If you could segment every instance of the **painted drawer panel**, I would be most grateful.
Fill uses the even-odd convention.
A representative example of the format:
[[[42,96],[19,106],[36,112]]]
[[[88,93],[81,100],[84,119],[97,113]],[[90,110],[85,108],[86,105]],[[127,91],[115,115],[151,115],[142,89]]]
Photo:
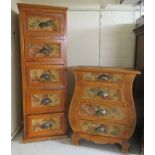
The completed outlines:
[[[80,125],[82,132],[89,134],[104,136],[113,137],[123,137],[123,135],[125,131],[128,128],[124,125],[113,124],[107,123],[98,123],[94,122],[90,121],[92,122],[86,120],[82,120],[81,122],[80,120]]]
[[[116,106],[110,106],[90,104],[83,104],[83,103],[79,105],[79,107],[78,114],[83,118],[85,118],[93,120],[93,119],[95,120],[99,120],[99,119],[101,120],[120,121],[118,122],[122,121],[126,121],[126,116],[125,111],[122,107]]]
[[[27,62],[28,61],[49,61],[53,63],[54,64],[64,64],[64,51],[65,53],[64,46],[64,41],[62,40],[53,40],[49,38],[49,40],[30,39],[26,40],[26,51],[25,49],[26,53],[25,54]]]
[[[83,94],[82,99],[91,100],[96,100],[101,101],[101,102],[105,100],[109,100],[121,102],[122,100],[122,98],[121,89],[117,88],[110,88],[105,86],[104,88],[104,86],[100,87],[90,86],[85,86]]]
[[[33,89],[29,89],[27,93],[28,94],[27,97],[28,102],[27,103],[27,109],[28,113],[41,113],[56,112],[60,112],[64,110],[65,100],[65,94],[64,90],[43,90]]]
[[[58,113],[56,114],[52,114],[36,115],[31,115],[27,117],[28,121],[28,137],[43,136],[57,135],[65,133],[66,129],[65,124],[64,125],[65,121],[64,114],[62,113]]]
[[[60,44],[56,43],[38,44],[38,45],[34,43],[30,43],[32,44],[29,44],[29,49],[30,57],[48,57],[59,58],[61,53],[60,50]]]
[[[27,17],[27,31],[30,32],[47,32],[55,34],[63,34],[64,32],[64,18],[65,18],[64,14],[62,14],[52,13],[52,15],[45,13],[44,14],[44,15],[39,14],[35,13],[31,14],[30,13]]]
[[[122,82],[123,80],[123,75],[121,74],[108,73],[100,72],[85,72],[84,74],[83,72],[84,78],[85,80],[89,82],[104,82],[117,83],[117,84]]]
[[[32,82],[56,82],[60,81],[59,71],[58,71],[51,69],[46,70],[44,69],[31,69],[30,72],[30,78]]]
[[[64,82],[64,77],[65,71],[62,65],[27,65],[27,69],[28,83],[31,86],[43,86],[41,87],[53,86],[57,87],[62,86],[63,88]]]

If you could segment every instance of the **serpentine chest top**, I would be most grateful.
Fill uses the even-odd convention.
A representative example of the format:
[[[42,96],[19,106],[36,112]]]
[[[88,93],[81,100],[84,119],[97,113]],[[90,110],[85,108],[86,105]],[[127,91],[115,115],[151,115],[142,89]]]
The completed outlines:
[[[79,139],[84,139],[92,141],[98,143],[118,143],[122,145],[122,151],[127,152],[129,145],[128,140],[131,136],[135,128],[136,120],[136,115],[134,103],[132,93],[132,87],[133,81],[136,75],[136,74],[140,74],[138,71],[129,69],[112,68],[94,67],[75,67],[74,71],[76,82],[74,93],[70,107],[69,112],[69,119],[71,126],[73,130],[72,140],[74,144],[78,144]]]
[[[20,3],[22,4],[18,4],[20,20],[21,61],[22,67],[22,75],[23,97],[23,103],[24,125],[24,142],[33,141],[44,140],[54,138],[66,137],[66,119],[65,115],[66,93],[66,16],[67,8],[60,7],[56,7],[41,5],[36,5],[26,4]]]

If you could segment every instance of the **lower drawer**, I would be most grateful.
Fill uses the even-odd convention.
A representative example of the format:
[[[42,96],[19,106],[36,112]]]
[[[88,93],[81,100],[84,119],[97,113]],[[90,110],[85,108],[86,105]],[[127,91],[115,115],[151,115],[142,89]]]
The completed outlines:
[[[53,114],[49,114],[37,115],[33,115],[27,116],[27,120],[28,126],[27,125],[28,133],[28,137],[32,137],[45,136],[53,136],[65,134],[66,130],[66,121],[64,115],[64,113],[57,113]]]
[[[115,124],[105,123],[97,123],[92,121],[82,120],[80,122],[80,127],[82,132],[89,134],[104,136],[113,137],[121,138],[125,137],[125,133],[127,129],[128,128],[124,125]]]
[[[65,90],[48,90],[28,89],[27,94],[27,112],[30,114],[38,114],[45,113],[58,112],[62,112],[64,111],[65,103]]]
[[[112,106],[96,104],[82,103],[80,105],[79,103],[78,114],[81,119],[92,120],[101,120],[99,121],[107,120],[111,122],[111,121],[115,121],[116,122],[117,120],[118,124],[120,122],[126,122],[127,118],[126,117],[126,112],[124,108],[119,106]]]

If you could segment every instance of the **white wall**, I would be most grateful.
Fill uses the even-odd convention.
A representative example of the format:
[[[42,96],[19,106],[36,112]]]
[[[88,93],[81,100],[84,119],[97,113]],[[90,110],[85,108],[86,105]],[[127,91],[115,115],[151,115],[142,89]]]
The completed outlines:
[[[120,11],[121,9],[118,11],[102,11],[101,26],[101,49],[100,64],[101,66],[114,67],[126,67],[133,68],[134,66],[135,46],[135,35],[133,31],[135,25],[134,22],[134,13],[131,11]]]
[[[19,31],[19,18],[18,11],[16,3],[19,1],[17,0],[12,0],[11,3],[11,135],[13,136],[20,127],[22,123],[22,100],[21,83],[20,58],[20,48]]]
[[[109,4],[120,4],[120,0],[21,0],[22,2],[27,3],[38,4],[49,5],[64,6],[71,8],[98,8],[102,7],[102,8],[108,5]]]
[[[24,3],[40,4],[46,5],[61,6],[67,7],[70,8],[87,8],[85,7],[90,8],[100,8],[99,1],[101,0],[23,0]]]
[[[99,66],[97,65],[108,67],[116,67],[133,68],[134,66],[135,40],[135,36],[133,32],[134,26],[135,26],[134,21],[134,17],[135,13],[131,10],[134,8],[125,8],[125,11],[121,6],[120,9],[117,5],[117,10],[111,7],[110,10],[101,10],[101,20],[100,17],[100,11],[68,11],[68,45],[67,56],[68,54],[67,60],[68,66],[84,65],[87,66]],[[99,29],[101,30],[99,36]],[[105,8],[108,9],[110,8]]]
[[[88,65],[97,66],[99,61],[99,14],[100,16],[99,11],[68,11],[67,34],[68,43],[67,56],[67,62],[68,66],[84,65],[86,66]]]

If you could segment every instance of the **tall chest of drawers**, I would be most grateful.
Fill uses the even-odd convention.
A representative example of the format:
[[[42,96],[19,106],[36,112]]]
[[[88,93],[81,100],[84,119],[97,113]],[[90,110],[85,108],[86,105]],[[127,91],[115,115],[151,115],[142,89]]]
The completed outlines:
[[[23,107],[24,121],[24,142],[33,141],[44,140],[48,139],[65,137],[66,133],[66,118],[65,114],[66,94],[66,88],[67,84],[66,77],[66,15],[67,8],[46,6],[40,5],[22,4],[18,4],[20,20],[20,34],[21,52],[22,74]]]
[[[70,107],[69,112],[69,119],[73,132],[72,138],[73,144],[77,145],[80,139],[85,139],[94,142],[103,144],[108,143],[115,144],[113,143],[118,143],[122,145],[122,151],[127,153],[129,145],[128,139],[132,136],[135,127],[136,121],[136,115],[134,103],[132,93],[132,87],[133,81],[136,75],[136,74],[140,74],[138,71],[134,70],[114,68],[90,67],[75,67],[74,70],[74,74],[76,79],[76,83],[74,93]]]

